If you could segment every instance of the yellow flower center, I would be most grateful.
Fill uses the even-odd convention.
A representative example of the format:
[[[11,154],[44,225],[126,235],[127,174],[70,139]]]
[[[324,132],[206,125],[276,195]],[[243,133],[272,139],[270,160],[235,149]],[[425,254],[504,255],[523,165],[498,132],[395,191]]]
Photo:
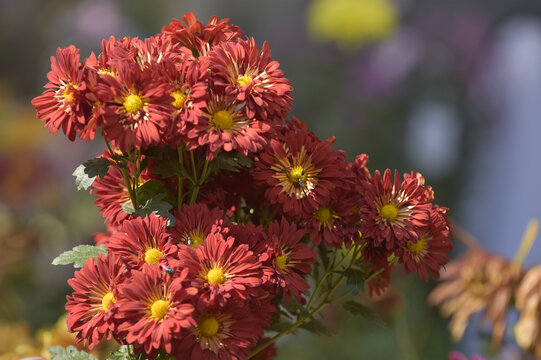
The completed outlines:
[[[114,71],[110,69],[105,68],[103,69],[98,70],[98,74],[103,75],[116,76],[115,72]]]
[[[383,206],[382,206],[380,210],[380,213],[383,219],[394,220],[397,218],[398,214],[398,210],[396,206],[392,204],[387,204]]]
[[[160,299],[153,302],[150,308],[151,316],[151,318],[158,321],[162,320],[165,316],[170,305],[168,301],[161,299]]]
[[[169,95],[174,98],[174,100],[171,104],[177,108],[177,109],[181,109],[183,105],[184,101],[187,96],[185,93],[180,90],[175,90]]]
[[[237,79],[237,84],[240,88],[240,86],[245,86],[249,85],[252,81],[252,77],[248,75],[244,75],[240,76],[240,74]]]
[[[305,170],[302,166],[298,165],[289,170],[288,175],[288,179],[289,179],[291,183],[298,184],[302,181],[306,181],[307,177]]]
[[[320,223],[327,223],[331,218],[331,216],[332,214],[330,209],[326,207],[325,207],[318,209],[315,213],[315,214]]]
[[[408,251],[412,254],[417,255],[421,254],[424,250],[425,244],[425,240],[423,236],[421,236],[417,241],[417,242],[408,241],[407,245],[408,249]]]
[[[206,276],[206,279],[210,284],[215,285],[219,285],[224,283],[226,277],[225,276],[221,269],[216,268],[212,268],[214,269],[209,270]]]
[[[102,307],[104,311],[108,311],[109,306],[111,301],[116,304],[116,300],[112,292],[109,292],[105,294],[102,299]]]
[[[218,332],[220,327],[220,323],[218,321],[214,316],[209,316],[211,317],[205,317],[198,322],[198,329],[200,333],[203,337],[211,337],[215,336]]]
[[[211,118],[211,121],[214,126],[219,129],[228,130],[232,128],[233,123],[233,119],[231,115],[228,111],[225,110],[221,110],[214,113]]]
[[[66,86],[66,87],[63,92],[63,96],[66,101],[70,102],[74,100],[72,88],[71,90],[70,86]],[[77,89],[77,85],[73,83],[72,87],[76,89]]]
[[[159,249],[155,248],[148,248],[145,253],[144,255],[144,259],[147,264],[155,265],[158,264],[159,260],[162,258],[163,254]]]
[[[197,233],[191,233],[187,239],[187,244],[192,247],[197,249],[197,245],[203,245],[205,240],[205,239],[204,235]]]
[[[132,114],[136,113],[143,108],[144,104],[144,103],[140,96],[139,96],[135,94],[131,94],[125,97],[123,105],[125,109],[128,113]]]
[[[279,270],[284,270],[288,265],[288,259],[287,255],[281,255],[276,258],[275,263]]]

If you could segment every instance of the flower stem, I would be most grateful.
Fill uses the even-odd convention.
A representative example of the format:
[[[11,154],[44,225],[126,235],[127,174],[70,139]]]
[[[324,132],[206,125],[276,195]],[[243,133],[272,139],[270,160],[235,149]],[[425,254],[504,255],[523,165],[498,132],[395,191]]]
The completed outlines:
[[[512,266],[519,268],[523,265],[522,264],[529,252],[532,246],[536,239],[538,233],[539,227],[539,221],[536,219],[532,219],[528,224],[525,232],[522,239],[521,244],[515,256],[512,261]]]
[[[178,210],[180,210],[182,206],[183,185],[183,180],[181,176],[179,174],[178,179],[178,191],[177,206]],[[184,144],[182,144],[177,150],[179,159],[179,163],[182,168],[183,166],[183,162]]]

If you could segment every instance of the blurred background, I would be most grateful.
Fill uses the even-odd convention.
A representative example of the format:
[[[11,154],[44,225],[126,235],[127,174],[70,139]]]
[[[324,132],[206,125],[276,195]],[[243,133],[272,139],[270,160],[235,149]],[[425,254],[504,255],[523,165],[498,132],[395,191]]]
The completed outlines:
[[[57,254],[80,243],[91,243],[91,234],[105,228],[89,194],[76,191],[71,174],[77,165],[103,152],[103,143],[70,142],[60,133],[50,136],[37,119],[30,99],[41,94],[55,49],[73,44],[81,49],[82,58],[100,50],[101,40],[111,35],[147,37],[160,31],[164,25],[192,10],[205,24],[212,15],[230,19],[260,44],[266,40],[294,88],[294,106],[291,114],[305,120],[320,138],[336,135],[336,148],[345,149],[351,161],[359,153],[370,154],[369,169],[420,170],[435,189],[437,203],[451,208],[450,215],[490,250],[512,258],[529,219],[541,217],[541,120],[541,3],[537,0],[272,0],[188,0],[30,0],[18,1],[0,0],[0,210],[0,360],[40,354],[49,346],[70,344],[63,320],[65,297],[69,291],[66,280],[73,275],[73,268],[49,265]],[[515,359],[516,347],[510,340],[498,358],[480,340],[451,344],[444,319],[426,304],[426,296],[435,283],[397,274],[393,291],[373,305],[382,312],[386,327],[328,309],[326,316],[333,335],[321,338],[307,332],[279,341],[279,359],[445,359],[452,349],[503,359]],[[535,245],[525,264],[541,263],[541,243]],[[452,256],[458,256],[465,248],[458,243]],[[478,336],[474,328],[466,338]]]

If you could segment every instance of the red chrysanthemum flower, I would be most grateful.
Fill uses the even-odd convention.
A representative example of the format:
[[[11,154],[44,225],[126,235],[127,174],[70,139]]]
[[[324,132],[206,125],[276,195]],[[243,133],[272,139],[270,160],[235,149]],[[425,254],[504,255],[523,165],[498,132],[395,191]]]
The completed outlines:
[[[414,241],[420,237],[420,232],[428,223],[431,204],[426,197],[426,188],[418,183],[418,179],[407,176],[402,182],[396,170],[393,181],[391,170],[387,169],[382,177],[377,169],[371,181],[362,181],[361,186],[361,193],[365,196],[361,198],[360,210],[362,222],[360,226],[363,236],[372,240],[377,246],[384,244],[389,250],[406,243],[410,240]]]
[[[263,335],[263,331],[257,320],[257,314],[250,313],[250,307],[245,302],[237,301],[230,301],[222,307],[217,303],[210,304],[205,307],[198,306],[194,315],[197,325],[191,329],[191,334],[184,337],[179,345],[176,355],[178,359],[233,360],[245,359],[255,345],[258,338]]]
[[[430,220],[428,226],[420,232],[420,237],[413,240],[409,240],[403,246],[396,250],[396,254],[404,265],[405,270],[408,274],[411,272],[418,273],[421,278],[427,281],[429,276],[428,270],[434,278],[439,278],[440,271],[440,266],[446,264],[450,258],[448,254],[452,249],[452,243],[450,239],[451,236],[449,224],[445,215],[447,209],[435,206],[430,210]]]
[[[332,197],[327,204],[317,209],[307,220],[305,224],[305,230],[309,235],[310,239],[318,246],[323,239],[329,248],[339,248],[344,244],[348,249],[358,231],[358,224],[355,223],[358,219],[358,214],[353,211],[357,201],[357,192],[352,190],[338,189],[335,196]]]
[[[266,187],[265,197],[272,204],[279,205],[284,213],[292,216],[301,217],[309,216],[320,208],[325,206],[334,193],[335,188],[342,185],[347,164],[344,160],[344,153],[331,149],[332,140],[319,141],[309,132],[303,129],[298,129],[287,134],[284,141],[271,140],[270,144],[255,163],[253,173],[256,184]]]
[[[357,181],[370,181],[371,177],[371,175],[366,165],[369,159],[369,158],[367,154],[361,154],[356,157],[354,161],[351,165],[351,171],[355,174]]]
[[[233,237],[225,238],[220,232],[215,232],[208,235],[203,245],[195,249],[186,245],[179,245],[179,267],[189,269],[189,277],[193,279],[192,286],[202,289],[199,295],[202,302],[211,302],[216,299],[222,306],[228,299],[235,298],[246,299],[253,293],[252,288],[259,286],[263,275],[261,264],[245,244],[237,244]]]
[[[206,107],[202,110],[202,114],[197,123],[187,123],[188,132],[187,130],[186,149],[193,150],[201,146],[208,146],[207,151],[207,159],[213,159],[217,151],[221,150],[228,151],[237,150],[245,155],[259,151],[267,142],[265,135],[271,131],[271,127],[268,123],[246,115],[246,107],[236,101],[230,102],[225,100],[225,95],[217,93],[213,90]]]
[[[61,128],[68,138],[72,141],[75,139],[77,132],[82,130],[86,123],[91,111],[91,106],[85,97],[86,83],[86,73],[84,68],[80,61],[79,49],[72,46],[63,49],[57,48],[56,57],[51,57],[51,70],[47,75],[49,82],[44,86],[46,89],[43,94],[33,99],[32,103],[36,109],[37,117],[44,122],[51,133],[55,133]]]
[[[118,309],[117,302],[118,297],[117,286],[126,279],[125,267],[116,255],[110,254],[105,257],[99,254],[97,259],[89,258],[80,270],[75,272],[75,277],[67,282],[74,290],[71,296],[67,296],[66,310],[68,311],[67,322],[69,332],[77,332],[76,342],[84,341],[91,349],[105,336],[108,340],[114,334],[116,326],[114,315]]]
[[[195,203],[191,205],[184,204],[182,210],[183,211],[174,211],[175,222],[173,227],[168,229],[175,243],[182,243],[195,248],[199,245],[203,245],[207,237],[211,232],[213,225],[221,225],[220,222],[224,215],[222,210],[215,208],[211,210],[204,204]]]
[[[170,96],[173,107],[173,111],[170,116],[171,120],[163,130],[164,136],[163,143],[173,148],[178,148],[182,142],[186,141],[188,129],[186,125],[188,122],[192,124],[197,124],[201,115],[201,110],[207,106],[207,79],[209,75],[208,66],[208,59],[204,58],[196,60],[192,59],[190,55],[186,54],[187,49],[183,48],[183,55],[180,61],[164,63],[161,70],[164,78],[171,86]]]
[[[156,265],[165,261],[167,256],[165,255],[170,255],[172,245],[170,242],[170,235],[166,233],[167,219],[163,217],[158,217],[152,214],[144,218],[136,218],[131,220],[127,220],[122,223],[122,231],[111,237],[106,245],[106,249],[119,255],[126,264],[129,269],[139,267],[146,263],[152,265]]]
[[[100,212],[112,226],[120,226],[125,219],[133,219],[132,215],[122,209],[122,205],[131,203],[129,191],[124,178],[120,170],[114,166],[110,166],[107,173],[103,178],[97,177],[93,183],[91,191],[96,197],[94,203],[100,210]],[[140,175],[138,187],[150,179],[148,173],[147,169]],[[133,177],[131,173],[129,177]]]
[[[97,98],[103,105],[103,114],[102,125],[104,135],[107,141],[113,141],[122,150],[127,150],[132,148],[144,149],[154,144],[158,144],[160,140],[160,131],[172,112],[170,85],[160,77],[155,68],[149,67],[142,70],[138,64],[125,62],[116,62],[117,76],[103,75],[100,82],[96,86],[95,91]]]
[[[226,101],[231,102],[246,103],[246,113],[249,118],[256,118],[271,123],[275,121],[281,123],[282,119],[286,117],[292,105],[291,87],[288,79],[284,77],[283,71],[279,69],[279,63],[271,60],[271,53],[266,41],[260,51],[253,38],[248,40],[242,40],[221,43],[210,51],[209,56],[214,79],[214,84],[225,89]]]
[[[206,26],[196,19],[195,13],[191,12],[186,14],[182,18],[184,23],[174,18],[169,25],[163,27],[161,32],[171,37],[173,43],[177,43],[191,50],[195,56],[206,55],[213,46],[223,41],[230,41],[242,35],[243,31],[238,27],[228,23],[229,19],[220,19],[213,15]]]
[[[282,290],[285,299],[289,304],[289,297],[291,292],[300,302],[302,294],[310,287],[304,278],[304,276],[312,271],[311,264],[316,263],[316,254],[310,250],[306,244],[301,241],[304,235],[304,231],[297,228],[295,224],[289,224],[283,217],[281,222],[272,222],[267,230],[268,238],[267,242],[269,247],[269,258],[265,268],[265,282],[276,289],[276,291]]]
[[[192,315],[194,308],[192,304],[193,298],[197,293],[197,289],[186,286],[186,280],[187,270],[177,271],[172,277],[160,267],[148,265],[143,265],[140,271],[131,271],[132,279],[119,287],[118,312],[117,318],[119,334],[124,337],[126,343],[133,344],[136,351],[141,351],[151,356],[162,350],[171,353],[176,338],[182,337],[185,329],[196,325]]]

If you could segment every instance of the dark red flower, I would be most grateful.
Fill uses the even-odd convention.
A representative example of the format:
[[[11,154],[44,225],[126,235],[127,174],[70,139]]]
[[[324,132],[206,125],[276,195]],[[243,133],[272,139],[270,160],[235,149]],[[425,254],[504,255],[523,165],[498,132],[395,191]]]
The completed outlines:
[[[66,310],[68,311],[67,322],[69,332],[77,332],[76,342],[84,341],[91,349],[105,336],[108,340],[115,334],[116,326],[114,316],[118,309],[117,303],[118,297],[117,286],[126,279],[125,267],[116,255],[110,254],[105,257],[99,254],[97,259],[89,258],[80,270],[75,272],[75,278],[68,280],[68,284],[74,289],[73,295],[67,296]]]
[[[414,272],[419,274],[421,278],[427,281],[429,276],[428,271],[436,278],[439,278],[440,271],[440,267],[448,262],[449,258],[448,254],[452,249],[451,234],[449,224],[445,214],[447,209],[435,206],[430,210],[430,220],[427,227],[420,232],[420,237],[412,240],[408,240],[406,244],[396,250],[396,255],[400,258],[400,262],[403,263],[406,273]]]
[[[186,245],[179,245],[179,267],[189,269],[189,277],[193,280],[191,285],[200,289],[200,301],[209,302],[216,300],[222,305],[229,299],[241,299],[245,300],[253,294],[252,288],[259,286],[263,275],[261,264],[245,244],[236,244],[233,237],[225,238],[220,232],[215,232],[208,235],[203,245],[195,249]]]
[[[176,211],[174,212],[175,222],[174,227],[169,228],[169,231],[175,243],[182,243],[195,248],[199,245],[203,245],[207,237],[211,232],[213,225],[221,225],[220,221],[224,215],[222,210],[215,208],[211,210],[204,204],[195,203],[191,205],[184,204],[182,210]]]
[[[162,350],[171,353],[175,339],[181,337],[188,330],[184,330],[196,325],[192,315],[194,308],[192,304],[193,298],[197,293],[197,289],[186,286],[187,270],[177,271],[172,277],[160,267],[148,265],[143,265],[140,271],[131,271],[132,279],[119,287],[118,312],[117,318],[119,334],[124,338],[126,343],[133,344],[136,351],[141,351],[151,356]]]
[[[295,224],[289,224],[283,217],[281,222],[272,222],[267,230],[268,238],[267,242],[269,247],[269,258],[265,264],[265,282],[277,291],[282,290],[285,300],[289,303],[290,292],[300,301],[303,294],[309,286],[304,277],[312,271],[311,264],[316,263],[316,254],[309,250],[308,246],[302,242],[304,231],[297,228]]]
[[[226,102],[246,103],[246,113],[249,118],[255,118],[270,123],[277,122],[281,124],[282,118],[286,117],[292,105],[291,87],[288,80],[279,68],[279,63],[271,60],[271,53],[266,41],[260,51],[253,38],[248,40],[240,40],[221,43],[209,52],[210,65],[214,78],[214,85],[225,89]]]
[[[271,140],[270,144],[255,162],[253,172],[254,178],[257,184],[266,188],[265,197],[272,204],[278,205],[284,213],[292,216],[301,217],[309,216],[320,208],[325,206],[331,197],[335,196],[334,189],[343,185],[347,164],[344,160],[344,153],[331,149],[332,140],[321,141],[303,128],[287,133],[283,141]]]
[[[130,220],[125,220],[122,224],[122,230],[110,238],[106,246],[107,250],[119,255],[130,269],[141,266],[144,264],[156,265],[164,262],[171,249],[170,236],[166,233],[167,219],[163,217],[158,217],[153,214],[143,218],[137,218]]]
[[[77,132],[81,131],[86,124],[91,111],[91,106],[85,97],[87,85],[87,75],[83,66],[80,61],[79,50],[72,45],[64,49],[58,48],[56,54],[56,58],[51,56],[51,70],[47,75],[49,82],[44,86],[46,89],[43,94],[33,99],[32,103],[36,109],[37,117],[44,122],[51,133],[55,133],[61,128],[68,138],[73,141],[75,139]]]
[[[162,32],[171,38],[173,43],[177,43],[191,50],[195,56],[206,55],[213,46],[223,41],[230,41],[238,37],[243,34],[239,27],[228,24],[229,19],[220,19],[213,15],[208,24],[204,25],[198,20],[193,12],[185,14],[182,18],[184,23],[174,18],[170,24],[162,28]]]
[[[414,241],[420,237],[420,231],[428,225],[431,204],[426,197],[426,188],[418,183],[418,179],[407,176],[402,182],[399,175],[395,170],[394,181],[391,174],[391,170],[387,169],[382,177],[377,169],[371,180],[361,182],[361,192],[363,196],[360,204],[361,222],[360,226],[363,237],[370,239],[378,246],[383,244],[390,250],[405,244],[410,240]]]
[[[258,338],[263,335],[263,331],[257,320],[258,316],[250,311],[250,307],[244,301],[230,301],[222,307],[217,303],[209,304],[205,307],[197,306],[194,316],[197,325],[191,329],[191,334],[183,337],[177,350],[177,358],[182,358],[198,360],[202,359],[209,360],[236,360],[245,359],[255,345]]]

